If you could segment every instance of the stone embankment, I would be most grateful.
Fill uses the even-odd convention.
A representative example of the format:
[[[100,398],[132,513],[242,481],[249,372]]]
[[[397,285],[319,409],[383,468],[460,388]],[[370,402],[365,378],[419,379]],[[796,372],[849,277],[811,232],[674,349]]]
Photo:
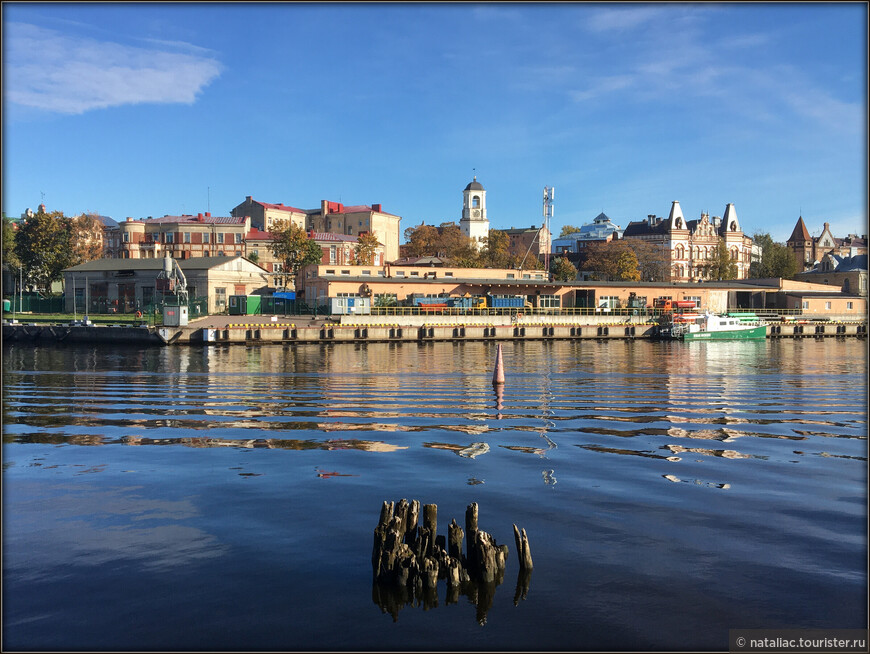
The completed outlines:
[[[362,316],[313,319],[301,316],[206,316],[182,327],[48,325],[28,324],[3,324],[3,341],[36,342],[96,342],[110,344],[130,343],[144,345],[189,345],[329,343],[403,342],[497,340],[622,339],[647,339],[655,336],[656,325],[643,316],[573,316],[541,315],[507,316],[413,316],[393,317]],[[767,329],[768,338],[867,337],[867,322],[807,321],[769,322]]]

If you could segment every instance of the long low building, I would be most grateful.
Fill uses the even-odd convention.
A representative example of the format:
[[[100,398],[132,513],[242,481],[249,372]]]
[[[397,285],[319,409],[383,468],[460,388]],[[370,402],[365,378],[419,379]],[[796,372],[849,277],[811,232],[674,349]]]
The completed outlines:
[[[110,312],[128,313],[147,306],[160,298],[158,277],[164,266],[164,259],[99,259],[64,269],[66,311],[82,310],[87,300],[89,311],[101,312],[104,307]],[[187,280],[189,298],[208,297],[207,313],[218,313],[226,309],[228,297],[232,295],[248,295],[267,287],[267,271],[258,265],[240,256],[226,257],[198,257],[176,261]]]
[[[544,309],[559,308],[612,309],[634,306],[652,306],[657,299],[684,300],[694,301],[697,306],[720,313],[730,308],[776,309],[821,314],[825,313],[863,318],[867,315],[867,298],[844,293],[835,286],[779,279],[697,282],[551,282],[546,272],[538,270],[495,269],[404,266],[347,266],[313,265],[302,271],[298,285],[308,303],[323,306],[332,298],[369,297],[372,306],[400,304],[415,295],[435,297],[457,297],[487,295],[524,296],[532,307]],[[795,306],[794,297],[800,297],[799,306]]]

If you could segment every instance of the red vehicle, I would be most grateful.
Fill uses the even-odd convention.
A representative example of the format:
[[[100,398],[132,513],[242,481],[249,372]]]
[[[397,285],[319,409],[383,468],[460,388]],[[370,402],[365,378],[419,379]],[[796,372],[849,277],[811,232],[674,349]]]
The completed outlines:
[[[654,308],[660,309],[664,311],[670,311],[679,310],[683,311],[687,309],[693,309],[697,308],[696,302],[691,300],[675,300],[660,298],[656,298],[654,302]]]

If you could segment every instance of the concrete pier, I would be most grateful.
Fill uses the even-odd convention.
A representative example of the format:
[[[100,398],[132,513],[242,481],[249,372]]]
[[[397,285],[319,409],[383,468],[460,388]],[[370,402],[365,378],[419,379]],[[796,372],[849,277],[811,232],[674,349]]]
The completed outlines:
[[[508,340],[648,339],[655,335],[656,324],[637,320],[603,322],[597,316],[569,319],[556,316],[525,316],[519,320],[495,318],[464,322],[425,318],[415,324],[408,321],[392,322],[388,320],[345,323],[329,319],[311,320],[304,317],[298,322],[286,317],[252,316],[207,316],[185,327],[78,326],[25,324],[3,324],[3,340],[10,342],[46,342],[157,345],[194,345],[397,342]],[[767,326],[767,338],[867,337],[867,322],[808,322],[799,323],[772,323]]]

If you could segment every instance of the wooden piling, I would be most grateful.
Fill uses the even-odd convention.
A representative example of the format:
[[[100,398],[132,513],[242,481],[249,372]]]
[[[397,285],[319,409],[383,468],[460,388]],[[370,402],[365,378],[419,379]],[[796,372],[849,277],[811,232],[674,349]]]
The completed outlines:
[[[533,566],[528,539],[525,529],[519,530],[515,524],[513,526],[517,551],[517,556],[521,570],[532,570]]]

